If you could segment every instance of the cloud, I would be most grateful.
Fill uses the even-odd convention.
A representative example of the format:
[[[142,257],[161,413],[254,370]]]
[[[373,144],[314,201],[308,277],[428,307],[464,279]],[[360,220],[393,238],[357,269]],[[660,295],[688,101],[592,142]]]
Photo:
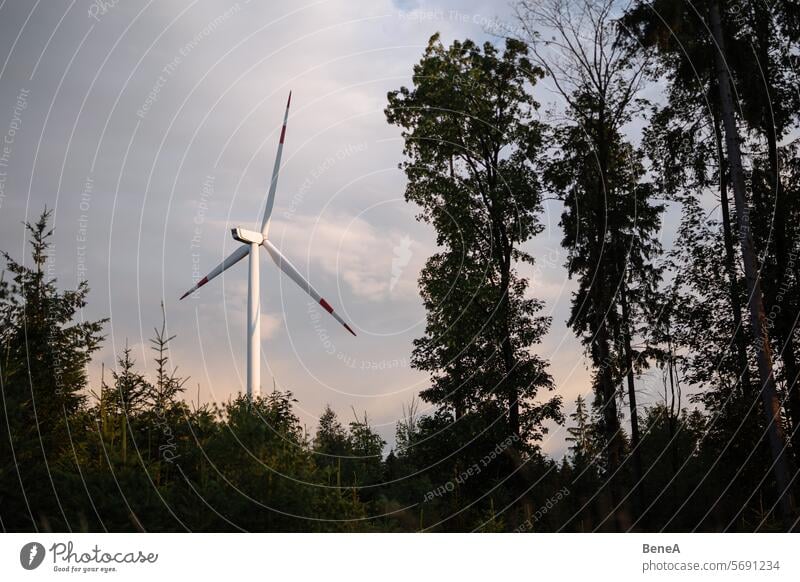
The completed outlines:
[[[402,227],[378,228],[362,218],[336,213],[317,218],[306,216],[297,217],[289,221],[277,220],[274,229],[276,243],[289,258],[303,271],[299,265],[307,265],[319,268],[327,275],[343,282],[355,296],[375,302],[386,301],[415,301],[418,297],[416,282],[420,270],[431,249],[426,249],[421,242],[414,242]],[[407,241],[408,248],[398,265],[398,248],[405,249],[403,241]]]

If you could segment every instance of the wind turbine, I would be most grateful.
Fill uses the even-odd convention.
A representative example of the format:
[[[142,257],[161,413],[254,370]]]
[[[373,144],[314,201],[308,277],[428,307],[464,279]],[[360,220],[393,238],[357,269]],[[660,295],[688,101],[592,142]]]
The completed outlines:
[[[271,215],[273,210],[276,189],[291,99],[290,91],[285,113],[265,209],[260,232],[238,227],[232,229],[232,237],[242,244],[179,299],[183,299],[237,263],[245,257],[249,255],[248,301],[247,322],[247,395],[251,397],[260,393],[260,307],[259,282],[259,251],[263,247],[278,267],[327,311],[352,334],[356,335],[346,322],[335,312],[331,306],[314,288],[268,238]]]

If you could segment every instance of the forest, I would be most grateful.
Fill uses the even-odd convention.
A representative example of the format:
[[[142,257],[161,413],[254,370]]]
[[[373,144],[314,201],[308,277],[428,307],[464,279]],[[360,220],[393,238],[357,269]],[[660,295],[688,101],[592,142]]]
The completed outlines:
[[[153,374],[146,374],[128,347],[94,385],[86,369],[103,342],[109,320],[84,321],[89,284],[63,290],[48,269],[53,214],[46,209],[27,226],[29,258],[4,253],[0,292],[0,526],[3,531],[618,532],[771,532],[800,530],[800,139],[800,4],[740,0],[515,0],[515,18],[489,43],[432,37],[411,74],[411,83],[388,93],[384,118],[403,135],[405,199],[436,234],[437,249],[421,271],[417,285],[427,318],[409,356],[411,365],[431,378],[419,397],[433,412],[421,414],[419,400],[398,411],[395,442],[388,446],[364,415],[346,423],[328,406],[310,433],[299,421],[292,392],[275,390],[254,398],[239,395],[221,403],[191,404],[185,396],[189,378],[170,356],[171,335],[164,321],[155,323],[150,343]],[[537,347],[552,325],[536,288],[520,271],[539,260],[529,245],[541,231],[544,200],[558,200],[564,266],[575,287],[567,326],[580,341],[591,378],[578,402],[565,402]],[[547,456],[540,444],[553,423],[566,427],[569,449],[563,459]],[[641,402],[642,375],[653,371],[663,378],[663,399]],[[544,86],[557,95],[558,110],[544,110],[539,97]],[[678,218],[669,245],[661,237],[668,211]]]

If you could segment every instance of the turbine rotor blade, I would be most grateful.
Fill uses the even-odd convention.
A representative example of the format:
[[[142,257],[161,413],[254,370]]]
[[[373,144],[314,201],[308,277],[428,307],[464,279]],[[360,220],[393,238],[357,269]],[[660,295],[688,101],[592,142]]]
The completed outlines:
[[[271,180],[267,198],[267,201],[261,225],[261,232],[266,236],[271,216],[273,210],[278,177],[288,118],[288,114],[291,101],[291,91],[290,91],[287,103],[281,132]]]
[[[324,299],[281,252],[268,240],[264,240],[263,244],[270,256],[279,268],[286,274],[299,286],[304,290],[354,336],[357,335],[344,320],[334,311],[332,306]]]
[[[243,244],[235,250],[218,265],[188,291],[180,297],[181,301],[183,299],[235,264],[249,254],[249,245]]]

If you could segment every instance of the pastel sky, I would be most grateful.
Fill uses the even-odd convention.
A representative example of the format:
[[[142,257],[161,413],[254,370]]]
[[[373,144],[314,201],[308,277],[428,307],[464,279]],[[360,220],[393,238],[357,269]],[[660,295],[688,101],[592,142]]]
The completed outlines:
[[[511,22],[511,6],[502,2],[440,0],[279,2],[79,0],[13,1],[0,2],[0,76],[0,127],[9,153],[0,193],[0,247],[18,258],[28,252],[21,222],[35,218],[46,204],[55,214],[55,246],[50,269],[64,288],[86,277],[92,288],[84,318],[110,317],[106,341],[91,368],[94,380],[128,342],[141,366],[154,370],[147,340],[160,322],[160,300],[165,302],[169,332],[177,335],[170,353],[180,372],[191,376],[185,398],[221,401],[243,389],[245,365],[246,262],[242,262],[191,298],[178,303],[179,296],[234,248],[230,226],[255,227],[265,200],[287,94],[294,92],[276,204],[272,239],[356,329],[359,338],[350,337],[332,319],[322,318],[303,293],[265,258],[261,271],[263,385],[293,390],[301,419],[312,431],[326,402],[346,421],[365,411],[382,436],[391,443],[402,407],[427,385],[427,375],[409,368],[412,340],[423,333],[424,315],[416,284],[419,271],[436,246],[431,228],[414,220],[417,209],[403,201],[402,142],[398,129],[385,123],[386,92],[406,84],[430,36],[439,30],[444,39],[491,39],[495,21]],[[589,389],[584,350],[565,325],[574,283],[566,278],[559,225],[560,205],[548,201],[542,218],[546,230],[530,244],[538,266],[522,270],[532,280],[531,293],[544,300],[554,325],[537,352],[551,361],[551,371],[570,412],[575,397]],[[564,428],[555,428],[542,446],[557,457],[564,453]],[[661,377],[657,374],[640,382],[644,400],[657,398]],[[555,100],[545,81],[537,91],[544,105]]]

